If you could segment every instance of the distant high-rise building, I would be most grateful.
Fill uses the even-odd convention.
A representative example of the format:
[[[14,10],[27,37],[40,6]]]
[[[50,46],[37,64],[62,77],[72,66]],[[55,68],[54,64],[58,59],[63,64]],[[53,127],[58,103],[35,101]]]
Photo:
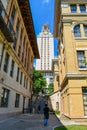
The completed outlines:
[[[51,68],[52,64],[52,60],[54,57],[54,46],[53,42],[54,44],[53,40],[53,36],[50,32],[48,24],[44,24],[42,27],[42,32],[38,35],[37,40],[37,42],[38,46],[40,55],[40,59],[37,59],[36,62],[36,70],[38,70],[42,72],[43,72],[43,74],[47,81],[47,84],[51,83],[52,81],[53,83],[53,74]]]

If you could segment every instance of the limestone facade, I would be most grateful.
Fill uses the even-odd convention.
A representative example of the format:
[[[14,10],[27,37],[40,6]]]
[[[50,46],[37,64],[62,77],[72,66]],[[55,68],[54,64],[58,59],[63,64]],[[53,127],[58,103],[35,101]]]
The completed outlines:
[[[26,24],[24,20],[24,16],[23,13],[24,12],[27,19],[31,18],[29,22],[28,28],[30,25],[31,29],[31,32],[33,32],[33,24],[31,24],[32,20],[32,16],[28,15],[29,12],[28,11],[30,11],[28,7],[29,5],[28,1],[25,2],[25,0],[22,1],[22,6],[20,0],[0,0],[0,114],[6,114],[22,112],[23,108],[28,108],[29,102],[31,97],[32,89],[32,81],[31,76],[33,69],[33,59],[39,55],[37,54],[35,55],[34,47],[31,46],[32,38],[28,37],[31,35],[35,37],[33,33],[28,32]],[[22,13],[22,11],[21,9],[24,9]],[[23,7],[26,6],[26,9]],[[26,12],[28,12],[27,15]],[[3,24],[3,28],[2,26]]]
[[[61,0],[55,0],[55,4],[54,29],[54,36],[58,38],[58,42],[59,62],[59,84],[61,88],[60,92],[61,96],[61,101],[60,99],[61,105],[61,114],[62,114],[70,118],[87,118],[87,1],[85,0]]]

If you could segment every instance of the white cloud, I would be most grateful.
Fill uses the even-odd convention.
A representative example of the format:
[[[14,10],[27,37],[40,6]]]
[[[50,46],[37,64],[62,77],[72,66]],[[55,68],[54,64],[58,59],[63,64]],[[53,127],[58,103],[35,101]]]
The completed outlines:
[[[50,0],[43,0],[43,3],[49,3]]]

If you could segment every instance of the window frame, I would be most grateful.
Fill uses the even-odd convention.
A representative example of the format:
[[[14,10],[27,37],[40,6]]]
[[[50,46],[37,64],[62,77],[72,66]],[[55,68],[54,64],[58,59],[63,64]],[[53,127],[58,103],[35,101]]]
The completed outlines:
[[[6,52],[4,63],[4,67],[3,68],[4,72],[8,73],[6,72],[8,72],[9,60],[10,57],[8,53]]]
[[[73,30],[75,38],[81,38],[82,37],[81,34],[80,24],[78,24],[74,26]],[[77,27],[79,27],[79,30],[77,30]],[[75,29],[76,29],[76,30],[75,31]]]
[[[83,24],[83,26],[85,37],[87,37],[87,25]],[[86,31],[85,29],[86,26]]]
[[[87,69],[86,60],[85,55],[85,51],[83,50],[77,50],[77,55],[78,67],[80,69],[85,69],[83,68]],[[84,54],[79,54],[82,53]]]
[[[1,105],[0,106],[3,107],[8,107],[9,100],[9,96],[10,90],[6,88],[3,87],[2,89],[3,89],[1,100]]]
[[[81,14],[82,13],[86,13],[86,5],[85,4],[80,4],[79,6]],[[81,7],[84,5],[85,6],[85,10],[82,9],[81,11]]]
[[[15,98],[15,107],[18,108],[19,107],[20,99],[20,94],[16,93]]]
[[[12,77],[13,77],[14,71],[14,69],[15,63],[13,59],[11,63],[10,75]]]
[[[70,7],[71,13],[77,13],[77,5],[75,4],[70,4]],[[73,8],[74,7],[76,8]],[[74,11],[74,9],[75,9],[75,10]]]

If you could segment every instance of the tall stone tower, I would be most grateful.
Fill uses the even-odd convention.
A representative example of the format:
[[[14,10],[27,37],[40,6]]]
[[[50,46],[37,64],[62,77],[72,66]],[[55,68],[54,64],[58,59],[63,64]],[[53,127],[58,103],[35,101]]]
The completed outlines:
[[[39,51],[40,55],[40,59],[37,59],[36,62],[36,70],[38,70],[42,72],[43,72],[43,74],[47,81],[47,84],[51,83],[52,81],[53,83],[53,74],[51,68],[52,64],[52,60],[54,57],[54,46],[53,42],[54,44],[53,37],[53,36],[50,32],[50,30],[48,24],[44,24],[42,27],[42,32],[38,35],[37,40]]]

